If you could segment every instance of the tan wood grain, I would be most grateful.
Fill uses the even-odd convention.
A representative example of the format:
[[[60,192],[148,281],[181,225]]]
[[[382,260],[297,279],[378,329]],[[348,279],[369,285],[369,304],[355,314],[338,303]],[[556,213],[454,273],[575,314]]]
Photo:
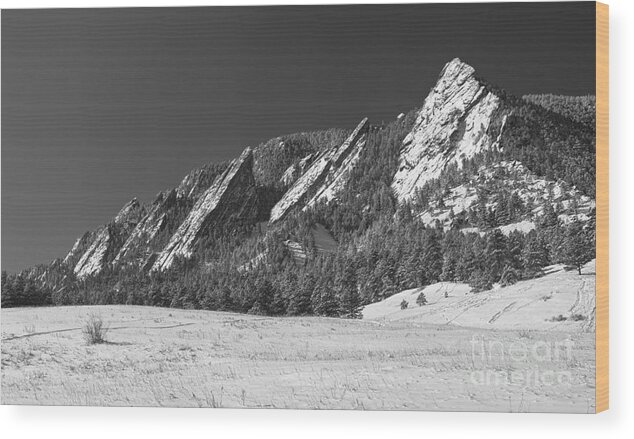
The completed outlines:
[[[596,179],[596,258],[596,273],[597,277],[596,288],[596,413],[609,409],[609,229],[608,225],[609,211],[609,10],[608,5],[596,2],[596,156],[597,160]]]

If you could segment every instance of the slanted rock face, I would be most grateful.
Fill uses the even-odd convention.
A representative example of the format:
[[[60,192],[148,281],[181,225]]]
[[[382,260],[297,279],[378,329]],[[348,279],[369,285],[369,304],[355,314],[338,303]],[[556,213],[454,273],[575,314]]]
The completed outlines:
[[[309,154],[309,155],[300,160],[298,163],[293,164],[288,167],[280,179],[280,183],[285,186],[289,186],[305,173],[307,169],[312,162],[315,157],[315,154]]]
[[[275,222],[281,219],[292,210],[299,207],[306,209],[323,199],[330,200],[344,187],[347,181],[348,171],[354,167],[366,142],[369,126],[367,118],[364,118],[344,143],[336,148],[325,151],[317,157],[310,167],[293,185],[273,208],[271,212],[270,222]]]
[[[80,257],[85,253],[89,245],[93,242],[97,232],[93,231],[87,231],[86,233],[76,240],[73,246],[66,256],[63,261],[66,264],[70,266],[74,266],[77,262]]]
[[[137,225],[131,233],[113,261],[115,267],[124,265],[141,266],[145,265],[153,251],[164,243],[164,233],[159,236],[159,232],[170,233],[174,230],[165,229],[168,227],[172,228],[174,223],[185,217],[198,199],[211,185],[218,174],[218,167],[213,167],[208,165],[194,170],[187,175],[175,189],[159,193],[146,215]]]
[[[247,148],[213,183],[200,197],[187,217],[179,227],[161,253],[156,258],[151,270],[164,270],[170,267],[178,256],[190,258],[199,239],[208,228],[226,221],[254,221],[257,216],[257,196],[254,178],[252,172],[253,157],[251,149]]]
[[[162,230],[167,220],[168,210],[171,205],[176,202],[177,195],[175,190],[159,194],[159,195],[151,207],[149,212],[136,226],[132,231],[113,261],[115,267],[123,264],[134,265],[144,260],[149,255],[152,242],[160,230]]]
[[[176,189],[176,195],[180,198],[186,198],[194,200],[198,199],[203,192],[211,186],[217,174],[210,169],[208,165],[201,168],[193,170],[186,176],[184,178]]]
[[[504,118],[506,112],[502,100],[496,95],[482,82],[476,78],[474,69],[457,58],[446,64],[436,84],[427,97],[412,130],[404,140],[398,170],[391,185],[400,201],[413,198],[416,189],[420,188],[428,181],[438,177],[443,169],[450,163],[462,164],[463,160],[494,146],[499,136],[500,127],[496,133],[492,132],[495,121],[499,118]]]
[[[100,273],[116,254],[126,238],[145,214],[145,209],[135,198],[125,205],[116,216],[113,222],[97,230],[91,243],[87,247],[86,251],[82,254],[74,268],[74,272],[79,279]]]

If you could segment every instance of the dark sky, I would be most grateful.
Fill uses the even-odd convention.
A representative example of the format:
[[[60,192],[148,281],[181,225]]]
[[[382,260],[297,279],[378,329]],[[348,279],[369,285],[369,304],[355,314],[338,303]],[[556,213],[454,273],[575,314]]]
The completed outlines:
[[[420,106],[444,64],[456,56],[473,65],[481,76],[515,94],[548,93],[577,95],[594,93],[594,3],[548,3],[357,6],[2,10],[2,269],[14,271],[64,255],[79,234],[107,222],[132,196],[148,202],[160,190],[175,186],[189,170],[209,161],[220,161],[235,157],[245,147],[285,133],[331,127],[353,128],[364,115],[374,122],[393,119],[398,113]]]

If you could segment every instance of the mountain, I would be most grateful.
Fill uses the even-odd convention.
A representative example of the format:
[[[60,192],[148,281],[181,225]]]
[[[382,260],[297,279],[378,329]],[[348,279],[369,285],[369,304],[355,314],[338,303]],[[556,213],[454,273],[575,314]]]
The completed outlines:
[[[400,201],[412,199],[417,189],[421,188],[425,182],[438,177],[446,166],[453,163],[461,166],[463,160],[496,146],[499,142],[500,133],[503,128],[506,115],[511,111],[500,97],[475,76],[475,69],[456,58],[445,66],[435,86],[430,92],[417,116],[415,127],[405,139],[397,173],[391,186]]]
[[[133,198],[108,225],[80,236],[64,259],[32,268],[19,275],[2,277],[10,293],[3,295],[3,307],[23,303],[121,303],[228,310],[273,315],[319,315],[359,317],[363,305],[384,300],[400,291],[443,282],[461,283],[470,295],[542,276],[546,267],[555,263],[579,269],[594,256],[594,228],[595,134],[590,115],[591,97],[513,96],[478,76],[474,68],[457,58],[447,63],[419,108],[396,116],[390,123],[374,125],[364,117],[353,130],[336,128],[278,136],[246,150],[231,163],[209,164],[190,172],[177,187],[160,192],[147,207]],[[27,284],[30,292],[39,289],[35,299],[25,300]]]

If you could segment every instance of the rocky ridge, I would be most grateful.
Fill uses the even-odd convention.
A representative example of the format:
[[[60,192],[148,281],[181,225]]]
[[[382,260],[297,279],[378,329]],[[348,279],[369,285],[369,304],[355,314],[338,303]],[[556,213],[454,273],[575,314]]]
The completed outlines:
[[[326,130],[325,134],[298,133],[271,139],[252,152],[248,147],[240,157],[227,165],[209,165],[190,172],[175,189],[160,193],[147,210],[134,200],[124,207],[113,222],[79,238],[63,261],[80,279],[100,273],[104,268],[137,267],[159,271],[169,268],[178,257],[189,258],[196,252],[199,242],[210,230],[263,219],[270,212],[269,223],[281,222],[290,212],[310,209],[320,203],[335,200],[348,185],[350,172],[358,164],[368,140],[369,124],[365,117],[351,134],[346,130]],[[445,65],[434,87],[428,94],[411,130],[409,122],[399,135],[409,131],[398,154],[398,169],[387,177],[398,202],[412,201],[418,189],[439,176],[451,164],[461,167],[464,160],[500,145],[513,131],[513,121],[520,116],[514,99],[479,79],[472,67],[456,58]],[[425,209],[415,213],[426,224],[441,222],[445,229],[452,227],[453,217],[463,213],[477,202],[477,192],[501,168],[512,175],[507,178],[510,189],[526,202],[531,196],[534,209],[518,227],[534,227],[533,220],[541,214],[538,201],[554,194],[553,202],[566,211],[571,210],[570,201],[575,198],[576,217],[585,220],[595,201],[580,196],[574,188],[535,175],[519,162],[507,161],[480,172],[462,185],[450,186],[442,201],[433,198]],[[513,225],[500,222],[500,229],[511,230]],[[496,207],[495,200],[488,200],[486,208]],[[572,218],[568,211],[560,219]]]
[[[179,217],[185,216],[204,192],[210,187],[217,175],[217,170],[211,166],[203,166],[187,174],[177,187],[171,190],[159,193],[149,209],[146,216],[139,222],[129,236],[113,261],[113,266],[145,266],[156,246],[161,244],[157,241],[164,230]]]
[[[145,209],[136,198],[126,204],[116,216],[113,222],[101,228],[94,234],[94,238],[88,246],[86,242],[80,241],[88,235],[84,235],[77,244],[81,247],[86,245],[87,249],[81,256],[74,267],[74,272],[78,279],[82,279],[101,272],[114,254],[118,251],[123,242],[145,214]]]
[[[254,221],[257,216],[257,195],[252,170],[253,155],[251,149],[247,147],[238,159],[234,160],[229,166],[200,197],[187,217],[182,223],[153,263],[152,270],[161,271],[170,267],[177,257],[190,257],[198,240],[208,228],[226,221]]]
[[[270,222],[274,223],[280,220],[292,210],[299,207],[305,209],[313,205],[322,199],[329,200],[345,186],[348,172],[356,163],[365,144],[369,128],[368,119],[364,118],[346,140],[339,146],[323,152],[314,161],[305,173],[300,177],[295,182],[271,211]]]

